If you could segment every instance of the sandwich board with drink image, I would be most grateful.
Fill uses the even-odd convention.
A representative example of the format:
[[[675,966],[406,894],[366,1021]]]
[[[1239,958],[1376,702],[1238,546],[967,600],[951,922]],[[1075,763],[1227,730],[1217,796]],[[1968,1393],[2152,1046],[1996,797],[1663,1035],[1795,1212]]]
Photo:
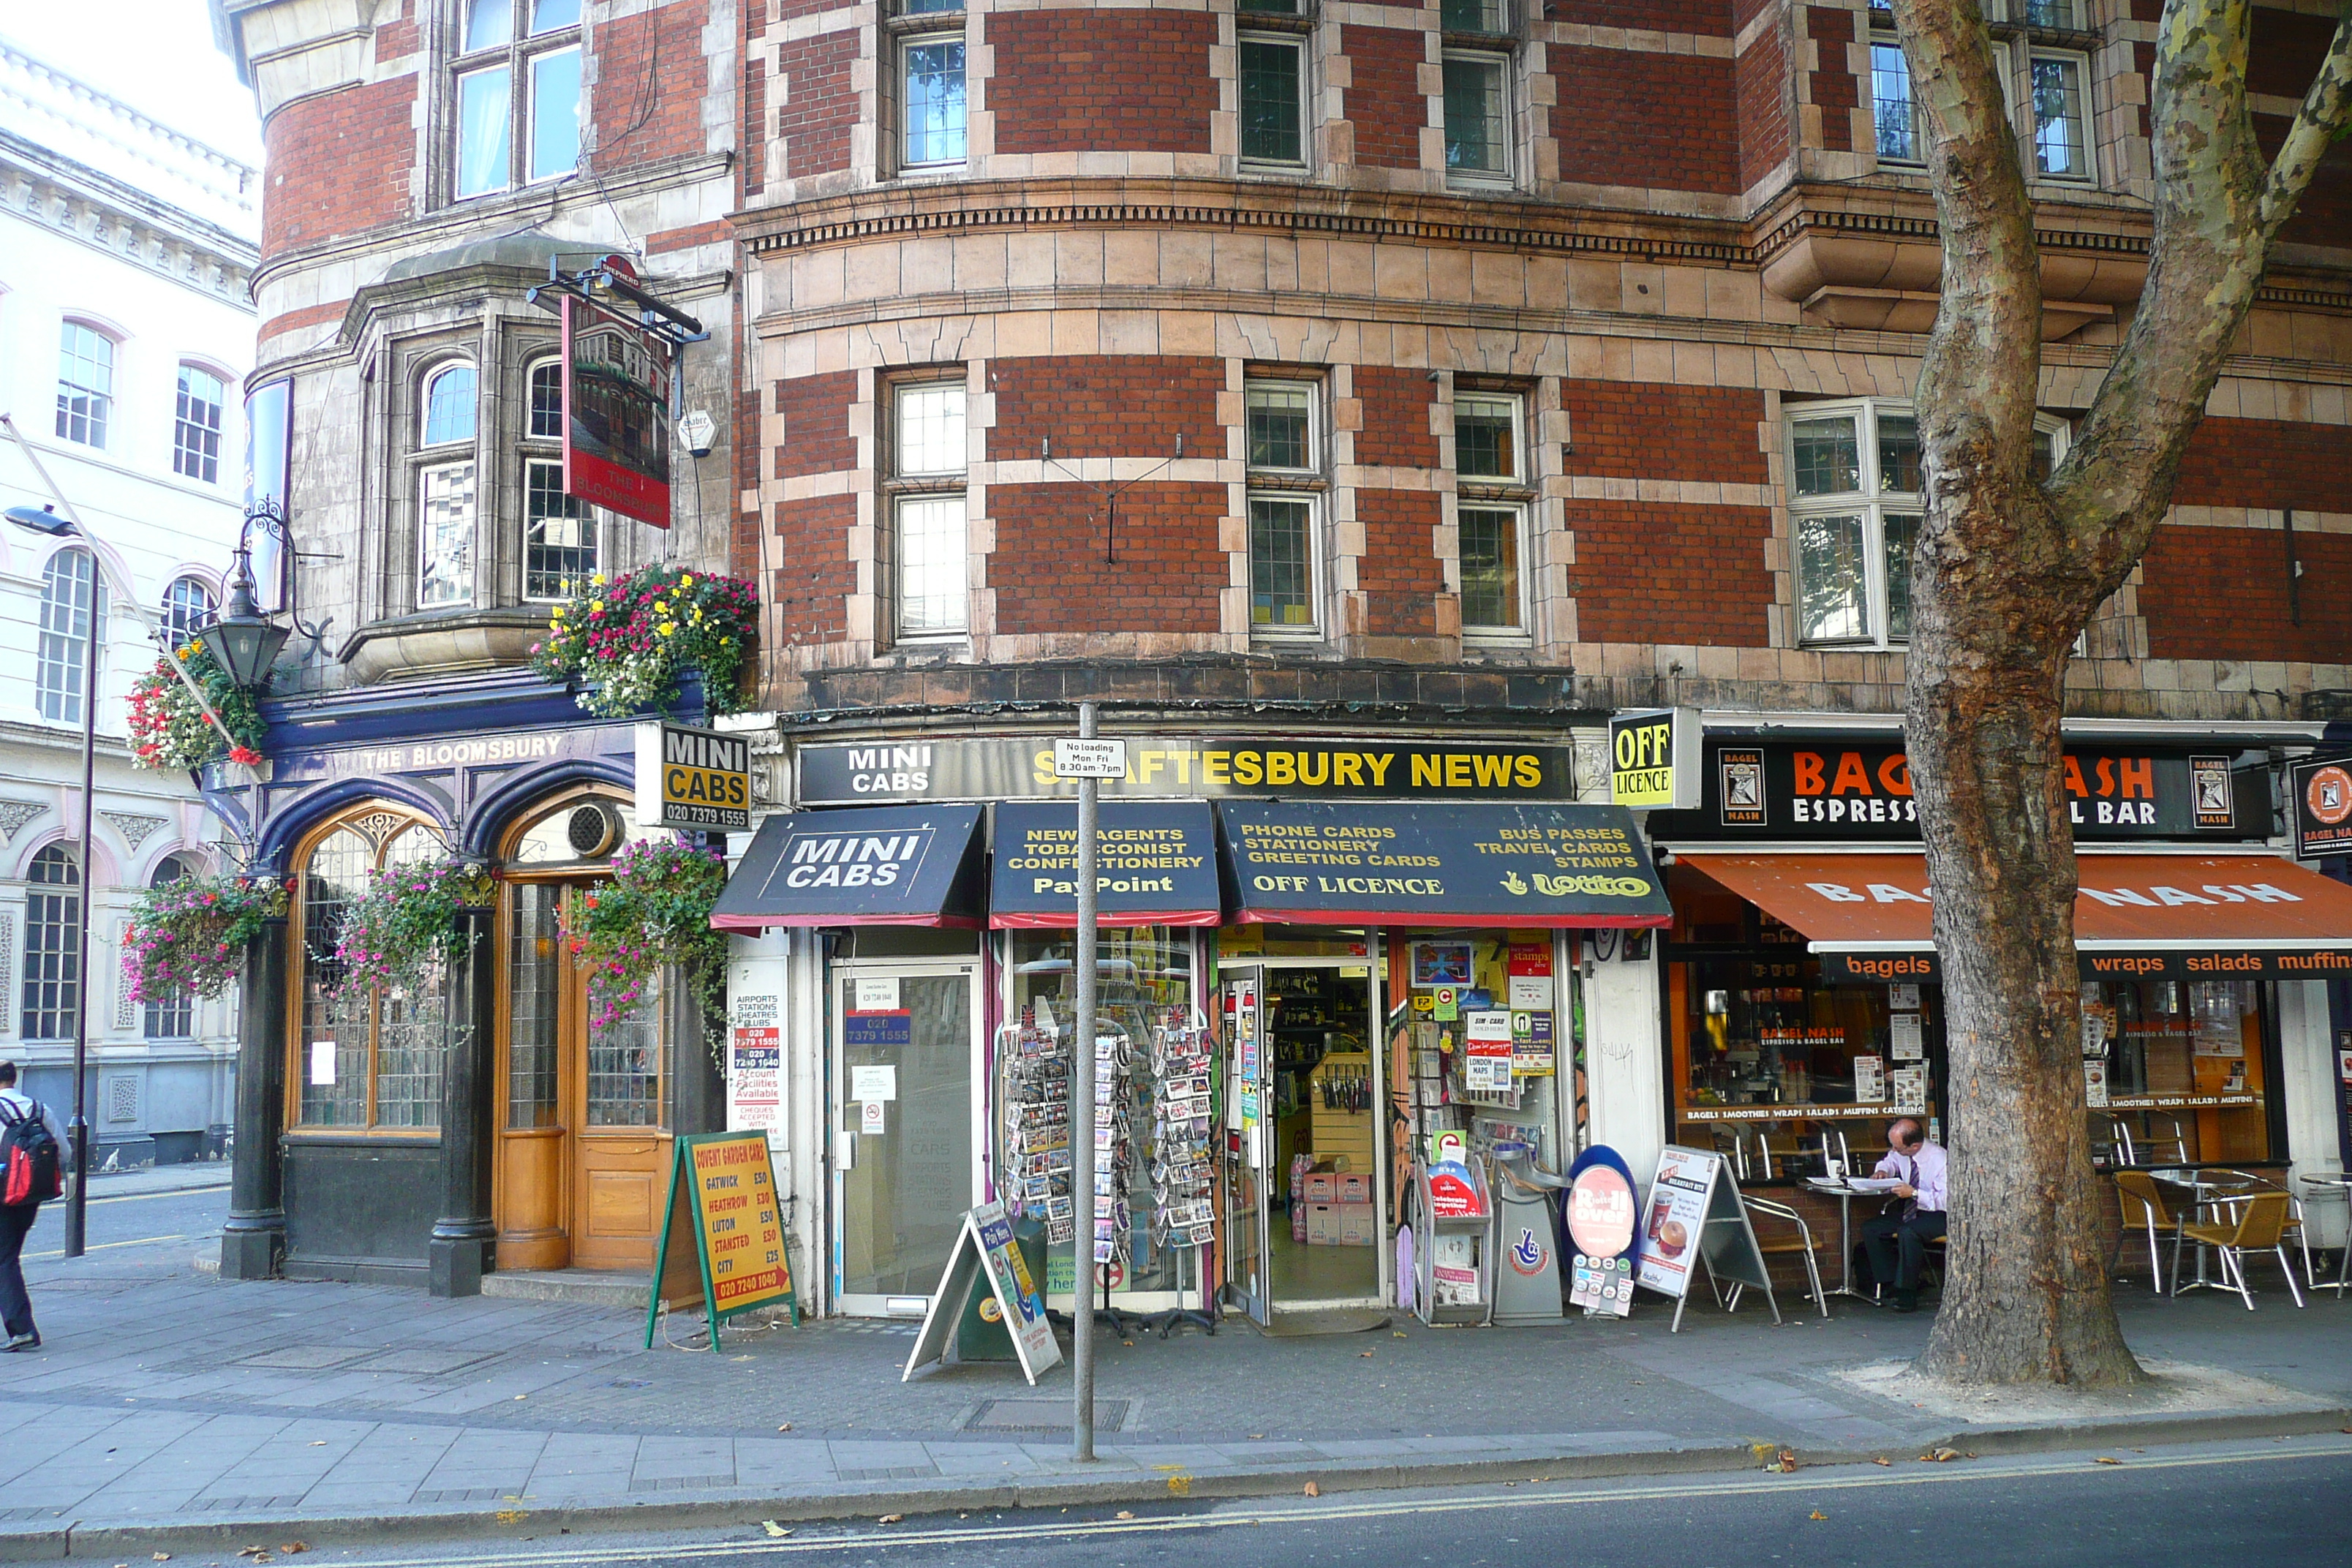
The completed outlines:
[[[1643,1234],[1638,1251],[1635,1283],[1677,1300],[1671,1331],[1678,1331],[1695,1267],[1703,1268],[1718,1296],[1724,1284],[1744,1285],[1763,1290],[1778,1324],[1780,1316],[1766,1265],[1739,1196],[1735,1178],[1721,1154],[1669,1144],[1661,1153],[1646,1206]]]

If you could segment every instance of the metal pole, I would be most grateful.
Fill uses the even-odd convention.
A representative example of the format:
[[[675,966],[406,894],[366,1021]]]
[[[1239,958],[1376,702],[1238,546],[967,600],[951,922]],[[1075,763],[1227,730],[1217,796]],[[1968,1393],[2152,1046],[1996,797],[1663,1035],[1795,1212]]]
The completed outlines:
[[[1089,1463],[1095,1459],[1094,1355],[1096,1191],[1095,1170],[1097,910],[1097,779],[1080,780],[1078,808],[1078,903],[1075,963],[1076,987],[1072,1104],[1073,1190],[1076,1226],[1073,1285],[1074,1460]],[[1091,740],[1096,733],[1096,710],[1092,703],[1079,704],[1079,737]]]
[[[91,568],[85,643],[79,839],[79,916],[77,925],[73,1112],[68,1129],[73,1182],[67,1201],[63,1253],[68,1258],[84,1255],[89,1155],[86,1101],[89,1019],[93,989],[89,956],[95,873],[93,830],[95,735],[101,628],[100,605],[104,578],[95,541],[83,536]]]

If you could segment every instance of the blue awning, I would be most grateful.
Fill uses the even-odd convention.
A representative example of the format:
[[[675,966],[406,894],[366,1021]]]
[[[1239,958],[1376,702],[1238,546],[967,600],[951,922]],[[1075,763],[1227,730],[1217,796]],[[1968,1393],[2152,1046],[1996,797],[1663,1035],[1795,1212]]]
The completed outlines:
[[[1221,801],[1216,805],[1225,871],[1240,922],[1524,928],[1666,927],[1673,921],[1670,903],[1631,814],[1614,805]]]
[[[908,806],[803,812],[766,818],[719,897],[710,924],[721,930],[759,930],[770,927],[885,925],[972,927],[982,924],[982,882],[984,873],[980,806]]]
[[[1213,820],[1204,802],[1108,802],[1098,806],[1097,892],[1100,925],[1219,925],[1222,918]],[[996,806],[990,923],[994,928],[1072,928],[1077,924],[1077,808],[1073,801],[1006,802]]]

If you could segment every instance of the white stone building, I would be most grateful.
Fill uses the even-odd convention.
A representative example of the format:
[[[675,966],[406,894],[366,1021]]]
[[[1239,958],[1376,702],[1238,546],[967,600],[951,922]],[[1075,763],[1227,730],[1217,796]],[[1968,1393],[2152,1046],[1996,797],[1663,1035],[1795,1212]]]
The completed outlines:
[[[242,516],[245,456],[241,384],[253,360],[257,172],[0,41],[0,405],[106,552],[104,579],[127,585],[141,605],[184,631],[217,604]],[[83,541],[0,525],[0,1055],[23,1065],[32,1094],[68,1109],[75,1004],[74,933],[85,882],[93,885],[90,1126],[96,1164],[183,1161],[216,1152],[233,1118],[236,1024],[232,999],[177,1005],[132,1004],[120,967],[121,931],[135,891],[170,876],[223,868],[218,826],[187,773],[134,769],[126,740],[127,692],[158,657],[148,626],[115,592],[100,597],[94,878],[79,865],[82,670],[94,568]],[[18,443],[0,437],[0,507],[43,506],[53,493]]]

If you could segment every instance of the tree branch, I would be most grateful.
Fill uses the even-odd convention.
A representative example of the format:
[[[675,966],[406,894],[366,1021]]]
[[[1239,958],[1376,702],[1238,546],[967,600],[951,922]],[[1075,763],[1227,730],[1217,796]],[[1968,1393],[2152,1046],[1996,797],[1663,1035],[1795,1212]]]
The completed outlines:
[[[2345,16],[2271,170],[2259,208],[2264,244],[2274,237],[2305,193],[2330,143],[2343,136],[2352,119],[2352,5],[2347,5]]]

